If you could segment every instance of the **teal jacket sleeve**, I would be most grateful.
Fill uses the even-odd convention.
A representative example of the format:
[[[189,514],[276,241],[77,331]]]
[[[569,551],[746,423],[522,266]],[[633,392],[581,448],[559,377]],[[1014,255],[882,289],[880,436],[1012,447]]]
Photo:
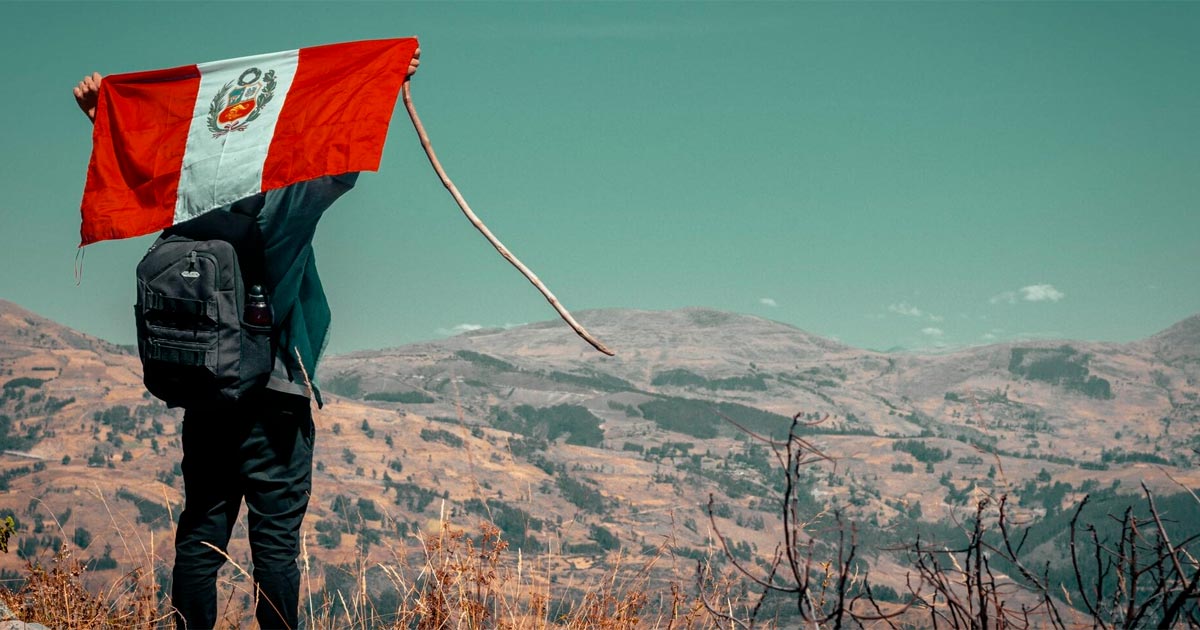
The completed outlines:
[[[263,206],[258,215],[258,224],[263,235],[267,289],[274,313],[274,323],[279,336],[278,358],[287,369],[289,379],[296,384],[304,381],[299,369],[301,362],[310,379],[315,379],[317,363],[326,343],[331,319],[330,309],[317,271],[312,242],[318,222],[328,208],[355,185],[359,173],[322,177],[265,193]]]

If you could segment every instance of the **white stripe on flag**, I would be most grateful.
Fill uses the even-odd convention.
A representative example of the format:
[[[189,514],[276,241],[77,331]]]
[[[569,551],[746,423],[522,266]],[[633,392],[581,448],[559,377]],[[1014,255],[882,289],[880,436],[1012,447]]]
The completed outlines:
[[[199,64],[201,78],[181,169],[174,220],[176,224],[261,191],[262,170],[278,119],[298,66],[299,50],[281,52]],[[253,108],[248,107],[251,99],[255,99]],[[243,103],[241,112],[234,106]]]

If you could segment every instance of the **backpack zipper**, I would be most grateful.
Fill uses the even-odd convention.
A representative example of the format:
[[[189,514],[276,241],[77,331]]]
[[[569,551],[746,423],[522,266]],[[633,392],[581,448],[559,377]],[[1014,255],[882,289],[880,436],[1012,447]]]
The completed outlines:
[[[188,278],[196,278],[200,277],[200,273],[196,271],[197,255],[195,249],[188,252],[188,268],[179,274],[183,277]]]

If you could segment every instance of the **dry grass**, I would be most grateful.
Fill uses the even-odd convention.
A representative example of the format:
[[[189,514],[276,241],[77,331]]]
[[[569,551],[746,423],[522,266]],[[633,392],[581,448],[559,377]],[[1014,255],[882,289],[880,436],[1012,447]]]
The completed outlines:
[[[348,574],[331,575],[338,567],[314,565],[305,544],[301,556],[301,626],[310,630],[434,630],[481,629],[532,630],[615,630],[641,628],[704,629],[721,627],[695,596],[687,573],[670,583],[651,585],[651,569],[669,555],[665,545],[657,556],[626,567],[625,558],[612,558],[613,568],[593,583],[560,583],[552,573],[553,557],[550,551],[531,559],[510,550],[495,526],[484,520],[472,533],[444,519],[438,531],[415,535],[423,552],[418,560],[410,561],[398,552],[390,563],[373,563],[359,556]],[[56,628],[125,629],[172,629],[170,599],[160,592],[154,576],[168,569],[161,560],[147,554],[141,565],[100,587],[100,572],[89,571],[66,544],[51,556],[25,562],[24,585],[17,590],[0,587],[0,597],[20,619]],[[233,629],[258,627],[253,620],[253,583],[247,570],[227,556],[233,572],[217,581],[221,616],[218,628]],[[724,607],[733,606],[726,585]]]
[[[532,559],[510,551],[494,525],[484,520],[473,534],[443,519],[439,531],[417,535],[422,551],[419,565],[409,567],[399,555],[391,564],[355,563],[354,589],[349,592],[313,588],[318,578],[310,574],[305,557],[303,596],[308,593],[306,624],[315,630],[354,629],[415,629],[422,630],[481,629],[528,630],[615,630],[639,628],[719,628],[698,600],[682,594],[690,589],[681,582],[652,587],[649,570],[662,558],[661,554],[628,568],[618,556],[604,577],[590,584],[559,584],[551,568],[554,559],[551,551]],[[389,590],[397,594],[392,609],[381,608],[381,598],[368,596],[368,591]]]
[[[583,583],[559,583],[565,575],[552,551],[530,559],[510,550],[497,528],[486,520],[468,531],[442,516],[436,531],[415,534],[420,550],[412,561],[394,550],[392,559],[384,563],[357,556],[346,571],[334,565],[316,566],[302,548],[301,627],[311,630],[571,630],[694,629],[795,627],[799,620],[779,621],[759,612],[765,593],[745,568],[718,573],[710,563],[676,562],[694,568],[662,580],[672,553],[667,542],[649,559],[610,555],[606,574]],[[860,627],[1033,628],[1115,627],[1124,607],[1103,608],[1088,615],[1059,600],[1044,577],[1024,569],[1011,546],[1003,496],[996,517],[984,511],[991,503],[980,501],[966,549],[953,550],[913,543],[907,573],[911,595],[905,603],[876,602],[863,576],[849,575],[854,549],[852,529],[848,557],[839,552],[835,563],[800,557],[803,570],[790,584],[785,569],[771,570],[770,589],[806,603],[810,628]],[[97,586],[103,572],[88,571],[66,544],[49,558],[26,561],[23,586],[14,591],[0,587],[0,598],[19,618],[57,629],[171,629],[171,602],[161,594],[155,575],[165,575],[165,564],[153,555],[117,579]],[[1170,601],[1176,601],[1163,627],[1200,627],[1193,606],[1200,570],[1190,550],[1194,537],[1175,547],[1167,539],[1151,494],[1145,490],[1152,519],[1126,517],[1119,550],[1081,540],[1083,562],[1093,558],[1130,579],[1105,596],[1139,611],[1132,628],[1147,626]],[[239,563],[228,557],[231,571],[218,581],[222,629],[253,628],[253,580]],[[1008,552],[1019,574],[999,574],[989,563]],[[1136,586],[1136,574],[1158,575],[1153,594]],[[864,582],[865,595],[846,595],[846,579]],[[1001,546],[985,542],[984,533],[997,527]],[[1082,503],[1071,524],[1071,532],[1086,530],[1076,525]],[[1087,595],[1082,581],[1072,593]]]
[[[16,592],[0,588],[0,597],[19,618],[29,621],[36,621],[52,628],[161,628],[168,616],[157,596],[152,570],[136,568],[108,586],[97,591],[91,590],[84,585],[86,569],[82,563],[73,556],[69,547],[64,546],[46,563],[31,561],[26,564],[25,584]]]

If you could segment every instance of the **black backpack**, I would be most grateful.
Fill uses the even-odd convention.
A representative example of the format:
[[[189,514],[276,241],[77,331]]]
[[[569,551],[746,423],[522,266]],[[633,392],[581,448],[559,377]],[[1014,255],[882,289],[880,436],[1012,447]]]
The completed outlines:
[[[265,286],[262,238],[253,217],[219,209],[166,230],[149,249],[137,267],[137,293],[135,313],[139,354],[143,365],[145,387],[170,407],[216,406],[235,402],[266,382],[273,368],[274,350],[272,328],[248,325],[243,319],[248,289],[253,283]]]

